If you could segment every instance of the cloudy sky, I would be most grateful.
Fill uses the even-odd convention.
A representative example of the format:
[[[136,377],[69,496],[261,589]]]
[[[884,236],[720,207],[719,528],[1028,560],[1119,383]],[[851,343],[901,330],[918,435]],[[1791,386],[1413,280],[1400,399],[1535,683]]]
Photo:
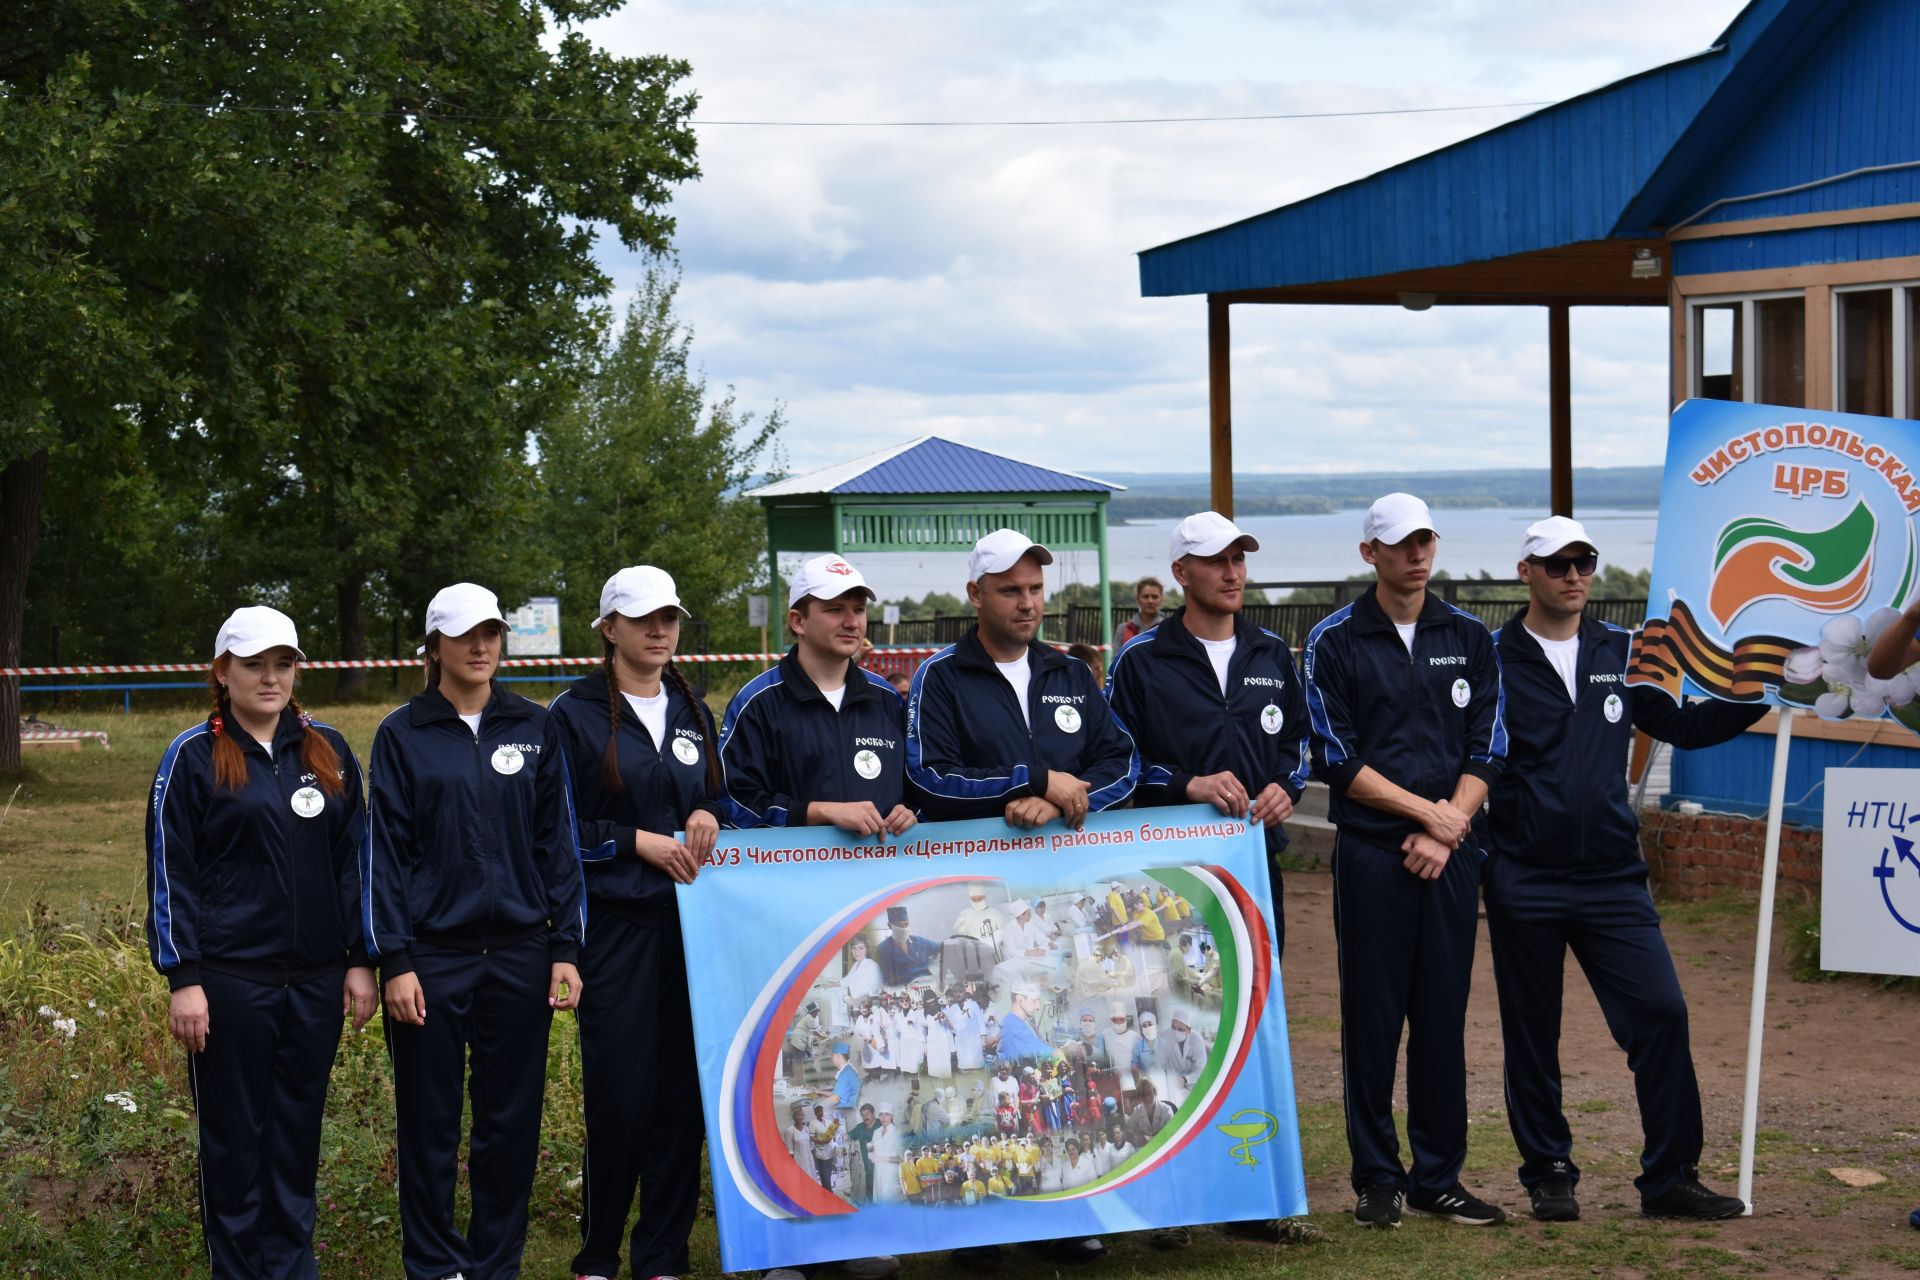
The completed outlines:
[[[745,408],[786,405],[788,463],[800,471],[929,432],[1087,473],[1205,470],[1205,307],[1202,298],[1141,299],[1135,254],[1142,249],[1302,198],[1525,114],[1528,107],[1326,120],[1011,128],[766,128],[717,121],[1006,121],[1358,111],[1554,101],[1709,46],[1741,7],[1732,0],[1626,0],[1564,7],[1504,0],[1190,0],[1180,4],[1111,0],[928,0],[636,0],[589,31],[617,53],[667,53],[692,62],[704,176],[677,195],[683,311],[710,382],[735,387]],[[1546,466],[1546,318],[1540,309],[1235,308],[1232,315],[1237,465],[1242,471],[1367,470],[1388,455],[1396,467]],[[1583,309],[1573,313],[1575,458],[1579,465],[1657,464],[1662,456],[1666,351],[1664,311]],[[624,292],[645,265],[611,242],[602,257]]]

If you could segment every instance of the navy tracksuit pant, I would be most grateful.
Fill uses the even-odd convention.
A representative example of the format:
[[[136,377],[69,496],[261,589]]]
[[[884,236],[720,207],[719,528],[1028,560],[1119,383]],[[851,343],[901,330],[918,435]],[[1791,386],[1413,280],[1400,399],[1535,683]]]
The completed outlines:
[[[1577,1183],[1580,1171],[1571,1158],[1571,1133],[1562,1108],[1559,1044],[1565,955],[1570,948],[1586,976],[1615,1040],[1626,1052],[1634,1077],[1645,1142],[1637,1185],[1644,1200],[1658,1197],[1695,1172],[1704,1141],[1701,1104],[1691,1056],[1686,1005],[1646,882],[1646,867],[1636,859],[1606,873],[1583,875],[1534,867],[1495,856],[1486,874],[1487,913],[1505,1046],[1507,1103],[1511,1129],[1523,1161],[1518,1176],[1527,1188],[1556,1173]]]
[[[1343,1079],[1353,1189],[1382,1184],[1432,1195],[1447,1192],[1455,1183],[1467,1152],[1467,1119],[1464,1032],[1477,925],[1480,854],[1465,844],[1452,855],[1439,879],[1423,880],[1404,869],[1404,854],[1369,844],[1341,831],[1337,838],[1333,863],[1336,945],[1340,968]],[[1403,1025],[1407,1029],[1409,1170],[1402,1166],[1392,1112],[1393,1086]]]
[[[424,1027],[385,1022],[396,1095],[399,1203],[403,1233],[403,1259],[408,1280],[439,1280],[459,1273],[466,1280],[511,1280],[519,1274],[527,1227],[529,1198],[537,1160],[551,1010],[547,1002],[551,973],[548,936],[542,935],[481,954],[415,943],[411,955],[427,1006]],[[470,1093],[472,1117],[470,1152],[471,1216],[464,1234],[455,1227],[455,1193],[463,1093]]]
[[[271,985],[202,969],[202,984],[210,1013],[206,1050],[188,1056],[189,1077],[198,1119],[202,1227],[212,1276],[216,1280],[313,1280],[317,1273],[312,1247],[321,1128],[328,1080],[341,1033],[344,969],[293,985]]]
[[[570,1268],[577,1274],[615,1275],[637,1186],[641,1203],[631,1239],[629,1261],[632,1276],[684,1275],[689,1269],[688,1240],[699,1201],[698,1163],[704,1134],[682,939],[678,925],[657,929],[625,920],[608,908],[592,907],[580,963],[586,995],[579,1010],[587,1142],[583,1184],[582,1245]]]

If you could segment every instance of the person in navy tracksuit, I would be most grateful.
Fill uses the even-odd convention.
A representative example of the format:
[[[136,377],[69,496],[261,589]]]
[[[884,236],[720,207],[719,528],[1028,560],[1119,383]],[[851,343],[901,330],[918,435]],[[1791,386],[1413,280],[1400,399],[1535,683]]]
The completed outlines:
[[[1139,779],[1139,755],[1125,726],[1111,711],[1087,666],[1036,640],[1044,601],[1042,566],[1052,562],[1051,552],[1015,531],[1003,528],[983,537],[970,554],[968,593],[979,620],[959,641],[929,658],[915,673],[908,704],[907,773],[923,795],[923,814],[933,820],[1003,816],[1013,826],[1036,827],[1058,818],[1077,830],[1088,815],[1121,804],[1130,797]]]
[[[699,1160],[703,1134],[683,946],[673,885],[693,882],[719,831],[720,778],[711,714],[673,662],[684,611],[671,576],[651,565],[621,569],[603,586],[595,627],[602,636],[604,667],[570,685],[550,705],[570,762],[589,911],[581,974],[596,996],[579,1011],[587,1141],[582,1190],[581,1245],[571,1269],[586,1278],[614,1276],[637,1186],[641,1201],[628,1252],[632,1276],[681,1276],[689,1267],[688,1241],[699,1201]]]
[[[383,720],[373,743],[363,910],[369,953],[380,965],[397,1114],[398,1184],[405,1271],[410,1280],[511,1280],[519,1272],[538,1148],[548,1038],[553,1009],[573,1009],[584,994],[576,964],[584,932],[584,900],[561,727],[544,707],[494,684],[506,630],[493,592],[462,582],[435,595],[427,614],[428,687]],[[456,1226],[454,1200],[464,1091],[471,1095],[470,1219],[464,1232]]]
[[[868,625],[867,605],[875,596],[857,569],[836,554],[813,557],[801,565],[791,584],[788,626],[796,642],[778,665],[749,681],[730,701],[719,740],[728,822],[736,828],[829,824],[857,838],[899,836],[916,824],[904,771],[905,708],[893,688],[857,665]],[[877,1280],[900,1270],[897,1257],[881,1255],[769,1271],[764,1280],[798,1280],[832,1264],[860,1280]]]
[[[180,734],[166,749],[155,777],[146,822],[149,910],[145,928],[153,964],[169,983],[169,1030],[185,1048],[198,1125],[202,1228],[211,1276],[308,1280],[318,1275],[312,1245],[322,1117],[329,1076],[346,1015],[357,1032],[373,1013],[377,996],[360,929],[359,855],[366,831],[360,768],[342,735],[303,713],[293,695],[297,664],[304,659],[291,618],[269,607],[238,609],[219,630],[209,681],[215,705],[207,720]]]
[[[1491,636],[1478,619],[1426,592],[1437,536],[1424,502],[1397,492],[1375,502],[1365,518],[1361,554],[1376,570],[1376,586],[1314,627],[1304,650],[1304,665],[1316,773],[1330,785],[1330,816],[1338,831],[1333,865],[1336,940],[1341,976],[1342,1058],[1356,1223],[1364,1227],[1398,1227],[1402,1208],[1474,1226],[1498,1223],[1506,1214],[1467,1192],[1458,1180],[1467,1145],[1464,1027],[1476,933],[1481,855],[1471,827],[1507,751],[1500,679]],[[1393,1081],[1403,1025],[1407,1030],[1410,1170],[1402,1165],[1392,1114]]]
[[[1701,1103],[1690,1051],[1686,1005],[1650,894],[1623,767],[1635,727],[1685,750],[1711,746],[1736,736],[1764,715],[1766,706],[1709,701],[1682,708],[1657,687],[1624,685],[1631,635],[1583,613],[1599,553],[1584,527],[1568,517],[1553,517],[1530,527],[1518,572],[1529,585],[1530,605],[1494,634],[1503,672],[1510,742],[1506,767],[1491,789],[1488,817],[1491,856],[1485,872],[1485,898],[1505,1048],[1508,1118],[1522,1161],[1519,1173],[1537,1219],[1561,1222],[1579,1217],[1571,1134],[1562,1107],[1558,1049],[1565,956],[1572,949],[1634,1074],[1645,1141],[1637,1187],[1647,1215],[1713,1219],[1740,1215],[1743,1201],[1709,1191],[1697,1178],[1703,1137]]]
[[[1305,786],[1311,770],[1305,697],[1288,645],[1279,636],[1248,621],[1242,614],[1247,551],[1259,551],[1259,541],[1218,513],[1207,510],[1177,524],[1170,548],[1171,570],[1186,602],[1125,645],[1113,661],[1107,688],[1108,701],[1135,737],[1142,759],[1142,781],[1134,799],[1137,806],[1208,803],[1224,814],[1262,824],[1268,857],[1276,954],[1284,958],[1285,926],[1279,858],[1288,842],[1282,826]],[[1229,1234],[1270,1241],[1314,1239],[1317,1233],[1303,1222],[1267,1219],[1225,1223]],[[1171,1227],[1154,1232],[1150,1241],[1159,1247],[1180,1247],[1192,1241],[1189,1227]]]
[[[979,622],[957,642],[929,658],[915,673],[908,704],[907,771],[923,796],[923,813],[932,820],[1002,816],[1012,826],[1035,828],[1057,819],[1078,830],[1089,814],[1120,805],[1130,797],[1139,779],[1139,755],[1123,722],[1110,709],[1088,666],[1036,640],[1044,602],[1043,565],[1053,562],[1051,552],[1014,530],[1000,528],[979,539],[969,557],[968,595]],[[1047,1241],[1044,1247],[1063,1261],[1100,1259],[1107,1250],[1097,1237]],[[979,1267],[999,1264],[998,1246],[956,1252],[956,1260]]]
[[[1273,898],[1275,949],[1284,957],[1285,930],[1278,859],[1288,841],[1281,823],[1289,816],[1311,773],[1305,695],[1289,647],[1279,636],[1248,621],[1241,612],[1248,550],[1257,551],[1260,543],[1217,512],[1204,512],[1181,521],[1174,534],[1171,568],[1187,602],[1127,644],[1113,662],[1107,698],[1136,740],[1143,766],[1135,806],[1208,803],[1226,814],[1264,824]]]
[[[892,688],[856,663],[873,593],[856,569],[837,556],[820,556],[803,564],[792,585],[789,626],[797,640],[778,665],[749,681],[729,703],[719,741],[727,821],[736,828],[831,824],[855,836],[901,835],[915,823],[905,771],[906,709]]]

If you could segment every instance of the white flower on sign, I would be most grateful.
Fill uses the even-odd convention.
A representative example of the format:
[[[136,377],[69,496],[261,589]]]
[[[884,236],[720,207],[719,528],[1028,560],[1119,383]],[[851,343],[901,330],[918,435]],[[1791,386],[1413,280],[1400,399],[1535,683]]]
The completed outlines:
[[[1850,714],[1868,719],[1913,702],[1920,684],[1912,667],[1884,680],[1868,675],[1866,659],[1879,635],[1900,616],[1900,611],[1882,607],[1863,619],[1851,616],[1832,619],[1823,626],[1819,645],[1794,650],[1787,658],[1782,671],[1788,683],[1808,685],[1824,683],[1827,690],[1816,697],[1813,710],[1823,718],[1838,719]]]

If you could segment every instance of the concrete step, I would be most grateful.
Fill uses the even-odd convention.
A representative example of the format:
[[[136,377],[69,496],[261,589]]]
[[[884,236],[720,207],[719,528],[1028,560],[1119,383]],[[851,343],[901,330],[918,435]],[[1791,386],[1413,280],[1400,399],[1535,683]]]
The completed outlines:
[[[1287,858],[1303,860],[1325,868],[1331,865],[1335,839],[1335,826],[1323,816],[1313,816],[1296,810],[1295,814],[1282,824],[1289,838]]]
[[[1329,791],[1325,784],[1317,781],[1309,781],[1295,807],[1296,814],[1311,817],[1324,818],[1328,812]]]

